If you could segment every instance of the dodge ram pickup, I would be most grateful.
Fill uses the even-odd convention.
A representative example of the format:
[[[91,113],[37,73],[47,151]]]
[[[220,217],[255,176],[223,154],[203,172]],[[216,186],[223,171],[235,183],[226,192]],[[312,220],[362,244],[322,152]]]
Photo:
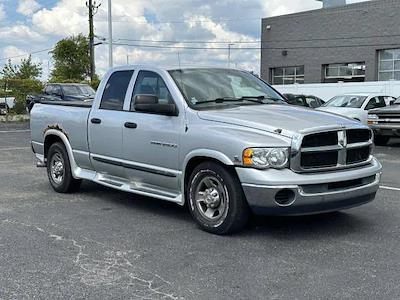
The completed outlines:
[[[372,201],[380,185],[381,165],[372,155],[373,145],[372,131],[365,125],[345,117],[286,104],[280,94],[265,82],[245,71],[220,68],[163,68],[141,65],[113,68],[101,81],[93,103],[75,102],[41,102],[33,107],[31,118],[32,149],[38,160],[38,166],[46,167],[50,184],[56,192],[65,193],[76,191],[82,180],[89,180],[111,188],[174,202],[180,205],[187,205],[192,216],[202,229],[215,234],[228,234],[242,229],[252,212],[271,215],[293,215],[312,214],[346,209]]]

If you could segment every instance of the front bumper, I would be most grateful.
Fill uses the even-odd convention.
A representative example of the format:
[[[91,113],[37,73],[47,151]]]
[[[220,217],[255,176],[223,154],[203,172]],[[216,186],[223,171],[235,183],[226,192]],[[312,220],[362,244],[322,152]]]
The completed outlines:
[[[331,172],[310,173],[304,174],[296,173],[288,169],[280,170],[268,169],[270,170],[259,170],[247,168],[236,168],[237,173],[241,182],[245,195],[250,206],[255,213],[278,215],[296,215],[311,214],[346,209],[372,201],[379,187],[380,177],[382,166],[374,157],[370,164],[362,167]],[[286,200],[281,196],[287,196]]]

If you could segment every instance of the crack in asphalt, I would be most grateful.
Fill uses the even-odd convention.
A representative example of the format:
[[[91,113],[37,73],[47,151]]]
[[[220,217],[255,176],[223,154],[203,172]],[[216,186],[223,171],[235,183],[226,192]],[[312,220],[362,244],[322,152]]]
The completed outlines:
[[[49,238],[58,243],[64,242],[69,243],[75,248],[76,254],[71,262],[80,269],[69,277],[73,281],[78,281],[87,286],[114,286],[119,285],[125,288],[129,286],[131,294],[137,299],[181,299],[185,298],[175,294],[172,283],[166,280],[157,274],[143,269],[135,265],[132,261],[127,258],[128,254],[133,254],[135,260],[139,259],[141,255],[135,254],[133,250],[125,251],[117,250],[102,243],[83,237],[84,241],[79,242],[75,239],[62,236],[46,230],[39,226],[10,219],[3,219],[0,224],[10,224],[30,228],[44,234]],[[103,251],[93,246],[93,244],[106,248]]]

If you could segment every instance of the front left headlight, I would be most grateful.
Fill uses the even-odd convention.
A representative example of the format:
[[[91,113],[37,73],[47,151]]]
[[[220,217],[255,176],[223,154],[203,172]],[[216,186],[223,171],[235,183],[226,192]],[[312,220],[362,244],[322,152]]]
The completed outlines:
[[[243,151],[243,165],[246,166],[264,169],[265,168],[269,168],[282,169],[288,167],[289,161],[289,148],[248,148]]]

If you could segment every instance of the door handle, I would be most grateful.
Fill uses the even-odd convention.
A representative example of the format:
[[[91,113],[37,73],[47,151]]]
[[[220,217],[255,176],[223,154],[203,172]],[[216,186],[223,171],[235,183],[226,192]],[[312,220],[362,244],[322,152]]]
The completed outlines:
[[[137,124],[135,123],[129,122],[125,122],[124,127],[133,129],[137,128]]]
[[[92,118],[91,121],[91,123],[96,124],[100,124],[101,123],[101,119],[96,118]]]

